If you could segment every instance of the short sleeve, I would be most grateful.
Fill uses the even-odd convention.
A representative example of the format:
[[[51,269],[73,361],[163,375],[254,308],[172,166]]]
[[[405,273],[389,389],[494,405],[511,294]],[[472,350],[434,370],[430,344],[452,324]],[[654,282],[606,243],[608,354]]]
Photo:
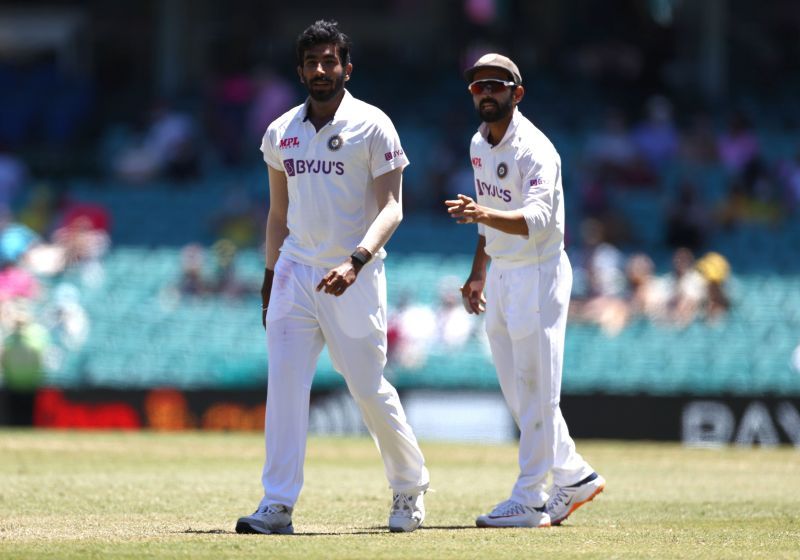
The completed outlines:
[[[369,141],[370,161],[370,171],[373,178],[383,175],[395,169],[402,169],[409,165],[409,161],[401,145],[397,131],[387,116],[383,115],[377,119],[372,129]]]
[[[529,159],[527,167],[524,171],[522,187],[523,201],[522,211],[528,226],[529,233],[544,229],[548,226],[553,216],[554,197],[556,186],[560,180],[560,159],[556,156],[544,159],[540,161]]]
[[[281,170],[283,169],[282,161],[277,150],[277,132],[274,127],[270,126],[265,133],[263,137],[260,149],[263,154],[264,161],[271,167]]]

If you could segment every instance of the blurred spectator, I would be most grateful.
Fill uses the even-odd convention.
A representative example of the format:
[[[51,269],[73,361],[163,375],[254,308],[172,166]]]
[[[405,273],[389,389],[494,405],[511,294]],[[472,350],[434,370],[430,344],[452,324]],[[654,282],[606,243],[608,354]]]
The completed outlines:
[[[569,314],[572,319],[599,325],[610,336],[616,335],[625,323],[625,306],[621,297],[625,286],[625,280],[622,268],[624,260],[623,254],[613,245],[606,240],[604,226],[599,220],[588,218],[581,223],[581,231],[584,247],[575,260],[573,297],[570,303]]]
[[[39,242],[39,236],[29,228],[24,225],[17,223],[11,222],[0,227],[0,263],[16,263],[23,259],[28,251]]]
[[[44,311],[42,320],[44,326],[48,329],[53,343],[67,351],[75,351],[80,349],[85,343],[89,335],[89,319],[87,314],[80,302],[80,292],[75,285],[67,283],[58,284],[53,290],[48,305]]]
[[[704,113],[697,113],[692,118],[691,124],[683,134],[680,143],[680,155],[682,159],[688,162],[704,165],[712,164],[717,162],[719,158],[716,135],[711,117]]]
[[[144,182],[161,177],[178,180],[194,178],[199,174],[199,146],[197,125],[192,117],[171,107],[164,102],[160,102],[151,110],[149,127],[141,138],[132,145],[127,146],[122,152],[116,156],[113,168],[115,175],[124,180],[131,182]]]
[[[797,374],[800,374],[800,342],[797,346],[793,351],[790,360],[791,365]]]
[[[184,247],[181,252],[181,274],[178,287],[179,293],[186,296],[201,296],[206,294],[209,290],[203,277],[205,254],[204,250],[201,245],[191,244]]]
[[[63,225],[53,232],[52,239],[55,246],[63,252],[63,261],[66,268],[75,267],[80,270],[82,280],[86,285],[95,286],[103,282],[104,278],[104,271],[101,258],[108,252],[110,245],[110,237],[107,230],[110,225],[110,218],[106,210],[102,206],[82,203],[74,205],[66,211]]]
[[[390,315],[389,324],[389,332],[394,342],[394,348],[390,348],[390,356],[395,365],[402,368],[416,369],[422,367],[427,359],[430,347],[436,337],[437,323],[437,316],[432,308],[424,304],[412,302],[409,294],[404,294],[401,298],[397,307]]]
[[[439,304],[436,311],[437,319],[437,339],[441,347],[448,350],[452,350],[464,346],[473,334],[476,322],[476,316],[467,312],[463,306],[462,302],[459,279],[455,277],[444,277],[439,284]]]
[[[620,250],[607,240],[606,229],[603,223],[596,219],[590,218],[584,220],[581,224],[580,229],[583,242],[583,249],[578,253],[575,264],[577,281],[576,285],[580,287],[577,293],[589,298],[594,297],[619,295],[623,292],[625,283],[624,276],[622,269],[624,258]]]
[[[289,82],[268,68],[260,68],[255,71],[253,83],[254,90],[247,118],[247,125],[248,139],[255,148],[259,145],[268,125],[279,116],[290,109],[295,104],[296,94],[294,89]]]
[[[19,298],[24,299],[32,299],[38,296],[40,291],[39,284],[35,277],[26,270],[18,266],[12,262],[4,262],[0,264],[0,303],[8,302]]]
[[[237,278],[235,263],[238,250],[235,244],[229,240],[225,239],[221,239],[213,244],[212,248],[215,258],[214,280],[212,286],[214,293],[228,297],[240,297],[249,292],[255,292],[255,286],[250,287]]]
[[[637,253],[630,257],[626,265],[626,273],[629,291],[628,298],[629,313],[631,317],[641,316],[654,321],[660,321],[664,319],[669,295],[669,288],[663,280],[655,276],[653,260],[645,254]]]
[[[736,112],[730,117],[727,131],[719,136],[718,143],[718,148],[721,161],[728,171],[737,175],[743,173],[745,169],[757,159],[760,153],[760,146],[758,138],[750,122],[742,112]]]
[[[47,183],[36,184],[30,193],[26,202],[17,214],[20,223],[30,228],[38,234],[43,236],[49,233],[49,229],[53,225],[54,217],[59,210],[64,198],[64,191],[55,192]]]
[[[16,426],[31,426],[33,422],[33,407],[35,392],[42,382],[45,374],[43,364],[44,353],[49,343],[48,333],[42,326],[34,322],[31,316],[21,306],[14,311],[14,316],[11,320],[12,325],[9,333],[2,339],[2,356],[0,356],[0,365],[2,369],[3,383],[8,391],[9,417],[10,424]]]
[[[705,245],[707,233],[707,225],[709,221],[709,212],[699,200],[696,184],[685,180],[680,186],[677,200],[672,203],[668,209],[665,221],[666,227],[665,236],[667,245],[671,248],[685,247],[693,251],[698,251]]]
[[[6,150],[0,144],[0,212],[4,212],[10,210],[13,201],[15,197],[22,189],[28,178],[28,172],[27,167],[21,159]]]
[[[219,214],[214,217],[212,226],[215,234],[218,238],[230,240],[237,248],[254,247],[263,242],[265,213],[260,205],[240,182],[226,186],[224,197]]]
[[[706,296],[703,303],[703,318],[708,322],[717,322],[727,314],[731,307],[731,302],[726,289],[726,282],[730,274],[730,266],[727,260],[717,252],[709,252],[697,261],[696,267],[706,282]]]
[[[790,213],[795,212],[800,206],[800,150],[799,148],[794,158],[780,163],[778,169],[778,177],[782,184],[783,198]]]
[[[655,178],[645,161],[640,157],[627,125],[624,114],[620,111],[615,109],[608,109],[602,130],[589,131],[584,151],[584,156],[590,173],[593,178],[603,184],[626,185],[642,185],[651,184]]]
[[[673,120],[672,106],[668,99],[662,96],[653,96],[647,102],[645,119],[634,128],[632,138],[638,152],[648,164],[651,169],[660,170],[673,161],[678,152],[679,140],[678,132]]]
[[[248,153],[257,151],[258,145],[245,147],[245,141],[255,125],[252,121],[248,127],[247,119],[256,85],[249,75],[244,69],[227,73],[211,85],[208,116],[211,139],[222,158],[223,163],[227,165],[236,165],[243,162],[243,150],[247,149]],[[266,129],[264,125],[262,136]]]
[[[765,177],[760,184],[759,190],[763,193],[763,198],[751,195],[752,189],[748,187],[743,178],[737,178],[733,180],[729,193],[719,209],[717,219],[722,227],[729,229],[735,228],[742,224],[774,224],[779,221],[783,213],[779,201],[771,189],[771,184],[769,179]]]
[[[693,252],[686,248],[679,248],[674,252],[672,260],[672,272],[668,278],[669,284],[669,297],[667,305],[667,316],[669,321],[678,326],[686,326],[694,320],[706,295],[706,281],[695,267],[695,258]]]

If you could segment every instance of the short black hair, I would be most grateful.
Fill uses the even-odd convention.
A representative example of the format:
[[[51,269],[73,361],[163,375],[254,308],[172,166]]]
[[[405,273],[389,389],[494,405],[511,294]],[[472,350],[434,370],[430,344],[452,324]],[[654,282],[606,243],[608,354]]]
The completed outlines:
[[[332,44],[336,46],[339,54],[340,61],[344,67],[350,62],[350,54],[351,42],[349,37],[338,29],[338,22],[329,20],[318,20],[303,31],[298,37],[296,43],[296,49],[298,64],[302,67],[304,60],[304,54],[306,50],[313,46],[321,44]]]

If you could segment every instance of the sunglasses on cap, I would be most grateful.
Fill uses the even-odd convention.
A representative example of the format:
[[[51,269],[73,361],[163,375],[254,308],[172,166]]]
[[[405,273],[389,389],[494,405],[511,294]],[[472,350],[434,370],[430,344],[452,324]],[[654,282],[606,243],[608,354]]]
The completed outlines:
[[[472,82],[468,87],[468,91],[473,95],[477,95],[488,92],[489,93],[501,93],[505,91],[509,88],[513,88],[517,86],[517,84],[513,82],[496,79],[485,79]]]

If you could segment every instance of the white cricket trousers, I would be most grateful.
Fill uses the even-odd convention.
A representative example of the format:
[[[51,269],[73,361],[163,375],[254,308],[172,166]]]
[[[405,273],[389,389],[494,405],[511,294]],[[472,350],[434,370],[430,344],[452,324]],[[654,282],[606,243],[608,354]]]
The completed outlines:
[[[527,506],[541,507],[547,500],[547,475],[552,472],[554,485],[567,486],[573,484],[591,474],[593,470],[576,451],[559,406],[567,315],[572,283],[572,270],[566,252],[548,262],[507,268],[493,264],[488,275],[486,287],[486,328],[501,390],[520,431],[519,458],[520,472],[510,498]]]
[[[339,297],[316,291],[316,287],[329,269],[300,264],[281,256],[276,265],[267,318],[266,332],[269,368],[265,427],[266,457],[262,478],[266,504],[281,504],[294,507],[303,484],[303,470],[308,428],[310,391],[319,355],[326,342],[335,369],[342,374],[382,457],[389,485],[396,492],[416,492],[428,488],[429,477],[421,450],[407,420],[396,390],[383,376],[387,350],[386,283],[382,259],[376,259],[363,267],[356,281]]]

